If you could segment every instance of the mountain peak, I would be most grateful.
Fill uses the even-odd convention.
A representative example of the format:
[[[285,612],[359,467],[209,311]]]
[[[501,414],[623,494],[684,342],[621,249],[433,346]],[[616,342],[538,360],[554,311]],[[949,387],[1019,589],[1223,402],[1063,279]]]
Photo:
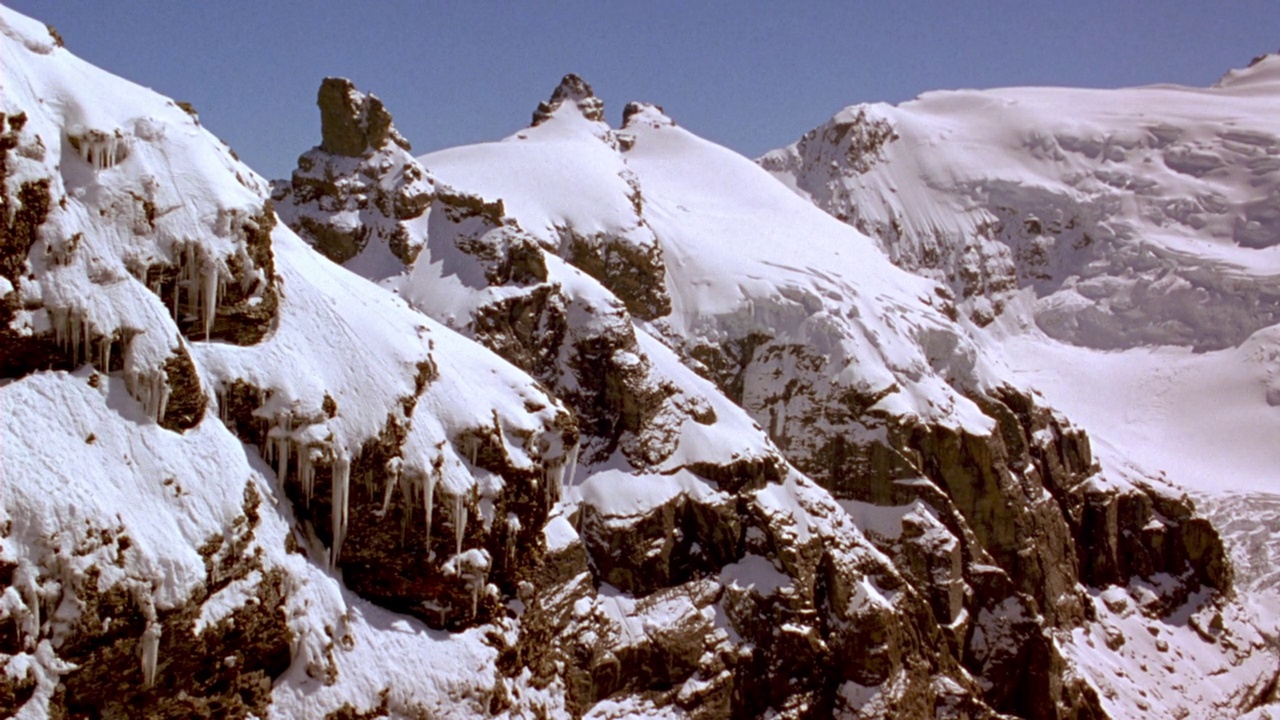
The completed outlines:
[[[631,129],[643,123],[653,127],[675,126],[676,124],[665,112],[662,106],[644,102],[630,102],[625,106],[623,114],[623,129]]]
[[[1243,69],[1231,69],[1213,86],[1218,88],[1239,89],[1250,87],[1257,89],[1263,89],[1275,85],[1280,79],[1280,52],[1262,54],[1252,59],[1250,63]]]
[[[604,104],[594,93],[589,83],[576,74],[570,73],[563,77],[551,95],[548,101],[540,102],[533,114],[532,125],[537,126],[549,119],[566,101],[572,101],[584,118],[590,121],[604,122]]]
[[[321,113],[322,149],[333,154],[357,157],[369,150],[375,150],[385,146],[388,141],[393,142],[406,150],[411,150],[410,144],[394,127],[391,116],[377,96],[361,94],[347,78],[326,77],[319,88],[317,102]]]

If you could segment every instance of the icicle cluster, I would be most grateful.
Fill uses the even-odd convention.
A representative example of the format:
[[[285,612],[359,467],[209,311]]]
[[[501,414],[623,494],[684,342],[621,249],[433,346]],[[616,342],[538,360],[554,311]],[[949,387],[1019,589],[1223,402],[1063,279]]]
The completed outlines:
[[[83,362],[97,362],[104,372],[109,370],[111,355],[111,338],[100,335],[95,342],[92,324],[85,313],[72,308],[52,308],[48,309],[55,336],[55,340],[61,349],[69,354],[73,365],[78,365]]]
[[[68,136],[69,142],[83,160],[88,163],[96,170],[104,170],[120,163],[128,156],[128,141],[118,129],[112,133],[108,133],[97,130],[90,130],[80,134]]]
[[[425,514],[425,533],[426,545],[430,548],[435,488],[439,476],[434,472],[425,474],[422,490],[423,503]]]
[[[18,635],[21,639],[23,649],[28,652],[34,652],[39,642],[42,622],[41,613],[41,590],[38,579],[38,570],[26,560],[19,560],[17,568],[13,572],[12,583],[0,593],[0,617],[5,617],[15,622]]]
[[[67,307],[49,307],[48,311],[56,343],[69,357],[73,366],[91,362],[103,372],[110,372],[113,348],[113,337],[96,331],[86,312]],[[125,344],[123,377],[128,393],[141,404],[147,416],[156,423],[163,422],[171,392],[165,370],[143,361],[143,357],[160,352],[158,346],[140,350],[131,342]]]
[[[150,419],[157,423],[163,422],[167,408],[170,391],[166,373],[162,370],[151,371],[125,372],[126,389],[143,407],[144,411]]]
[[[463,553],[459,553],[449,560],[442,568],[444,574],[458,577],[464,581],[471,596],[471,615],[476,617],[478,610],[478,602],[481,591],[486,588],[488,573],[492,563],[488,552],[482,549],[473,548]]]
[[[210,336],[220,301],[226,291],[226,281],[219,262],[203,253],[197,244],[190,243],[174,253],[178,258],[178,273],[171,299],[171,312],[175,321],[179,319],[179,306],[182,290],[186,291],[186,307],[191,308],[197,315],[206,339]]]
[[[576,472],[580,448],[580,444],[576,442],[564,456],[547,461],[543,469],[544,491],[548,504],[554,504],[561,499],[566,479],[571,483]]]

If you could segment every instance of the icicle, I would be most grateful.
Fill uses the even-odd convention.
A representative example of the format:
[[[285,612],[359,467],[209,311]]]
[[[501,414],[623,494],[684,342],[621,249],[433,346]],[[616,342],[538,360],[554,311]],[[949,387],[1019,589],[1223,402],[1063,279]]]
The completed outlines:
[[[561,495],[565,476],[566,466],[563,462],[558,462],[551,468],[552,489],[551,487],[552,497],[552,502],[558,501]]]
[[[112,344],[110,337],[104,337],[100,343],[100,353],[102,360],[102,373],[110,373],[111,348]]]
[[[402,514],[402,519],[400,543],[403,548],[413,513],[413,490],[411,482],[399,483],[404,510]]]
[[[286,436],[277,439],[276,457],[277,463],[277,476],[282,484],[286,481],[288,473],[290,457],[289,438]],[[310,493],[304,489],[304,496],[308,507],[310,500]]]
[[[473,618],[477,615],[478,605],[478,596],[482,583],[479,577],[471,578],[469,583],[471,591],[471,615]]]
[[[188,244],[185,248],[185,259],[180,273],[185,282],[187,289],[187,307],[194,309],[199,307],[199,296],[198,298],[199,287],[198,283],[193,282],[194,278],[194,269],[196,261],[194,244]]]
[[[204,333],[206,341],[210,336],[216,313],[218,297],[217,293],[219,277],[216,268],[202,268],[203,294],[202,292]]]
[[[395,490],[399,483],[399,472],[389,475],[384,491],[383,499],[381,507],[376,514],[379,517],[384,517],[389,510],[390,504]]]
[[[28,584],[29,598],[27,602],[30,611],[29,620],[30,624],[26,640],[30,650],[34,650],[38,643],[41,630],[41,599],[38,585],[33,578]]]
[[[49,311],[52,325],[54,330],[55,340],[60,349],[65,348],[64,325],[63,317],[66,311],[50,307]]]
[[[464,501],[464,495],[460,492],[455,498],[454,516],[455,526],[455,555],[462,553],[462,548],[467,520],[467,508]]]
[[[156,423],[162,423],[166,414],[167,404],[171,391],[171,389],[165,381],[165,376],[158,372],[156,375],[156,380],[158,387],[158,397],[156,419]]]
[[[434,472],[428,472],[424,481],[423,496],[425,515],[425,538],[426,546],[430,551],[433,515],[434,495],[437,477]]]
[[[299,447],[298,452],[298,482],[302,487],[302,497],[306,497],[306,506],[311,507],[311,495],[315,492],[316,482],[316,468],[312,464],[310,447]]]
[[[159,642],[161,635],[161,627],[159,622],[153,620],[148,622],[141,639],[141,665],[144,678],[144,686],[149,688],[154,685],[157,667]]]
[[[349,514],[350,458],[343,452],[336,459],[333,468],[332,499],[331,511],[333,543],[331,556],[332,560],[332,565],[336,567],[347,529]]]
[[[566,478],[569,483],[573,484],[576,473],[580,449],[580,440],[577,440],[570,450],[567,466]]]
[[[476,465],[478,448],[480,444],[478,438],[474,438],[471,443],[470,461],[472,466],[475,467]]]
[[[79,315],[73,312],[70,317],[70,324],[71,358],[73,366],[78,365],[79,361],[80,353],[82,330],[83,324]]]
[[[506,556],[509,562],[515,555],[515,543],[522,526],[518,516],[513,513],[509,513],[507,519]]]

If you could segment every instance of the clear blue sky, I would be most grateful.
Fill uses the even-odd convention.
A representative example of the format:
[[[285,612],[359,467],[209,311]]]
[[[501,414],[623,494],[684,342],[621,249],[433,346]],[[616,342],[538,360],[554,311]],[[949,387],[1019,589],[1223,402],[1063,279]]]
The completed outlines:
[[[329,2],[136,0],[131,2],[0,0],[59,29],[70,51],[119,75],[196,106],[205,125],[233,146],[244,160],[267,177],[286,177],[299,154],[320,140],[314,94],[323,75],[344,75],[383,99],[416,152],[506,136],[528,123],[530,113],[566,72],[576,72],[592,83],[614,125],[628,100],[660,103],[679,124],[750,156],[787,144],[846,105],[869,101],[901,102],[930,89],[1036,85],[1114,87],[1162,82],[1205,85],[1262,53],[1280,50],[1280,4],[1275,0],[1009,2],[960,1],[786,2],[462,2],[446,4],[404,1]]]

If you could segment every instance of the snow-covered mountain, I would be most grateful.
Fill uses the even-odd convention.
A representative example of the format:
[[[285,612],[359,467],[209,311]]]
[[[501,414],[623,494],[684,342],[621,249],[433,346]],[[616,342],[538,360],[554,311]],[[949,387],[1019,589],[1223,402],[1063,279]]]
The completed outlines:
[[[1111,473],[1150,478],[1191,493],[1224,533],[1237,571],[1237,587],[1272,647],[1277,634],[1275,512],[1280,485],[1280,385],[1276,367],[1280,293],[1280,55],[1264,55],[1209,88],[1158,86],[1116,90],[1033,88],[928,93],[901,106],[850,106],[791,146],[766,154],[758,162],[796,193],[872,236],[897,265],[947,284],[974,327],[975,342],[1090,432],[1102,466]],[[1150,696],[1132,698],[1115,713],[1134,717],[1145,703],[1154,717],[1176,713],[1179,693],[1151,691],[1155,680],[1140,672]],[[1101,689],[1114,682],[1108,663],[1090,676]]]
[[[0,179],[4,180],[0,283],[0,711],[19,717],[1029,717],[1233,716],[1263,706],[1274,692],[1277,651],[1215,528],[1178,489],[1151,479],[1107,444],[1096,459],[1090,438],[1036,392],[1048,368],[1025,359],[1058,347],[1017,332],[1017,322],[973,323],[1033,305],[1012,286],[959,295],[947,277],[898,268],[876,240],[816,207],[754,163],[686,131],[654,105],[631,104],[613,129],[588,83],[568,75],[523,129],[503,140],[415,157],[380,100],[335,77],[320,84],[320,144],[304,153],[290,180],[267,184],[202,127],[193,111],[79,61],[41,23],[0,8]]]

